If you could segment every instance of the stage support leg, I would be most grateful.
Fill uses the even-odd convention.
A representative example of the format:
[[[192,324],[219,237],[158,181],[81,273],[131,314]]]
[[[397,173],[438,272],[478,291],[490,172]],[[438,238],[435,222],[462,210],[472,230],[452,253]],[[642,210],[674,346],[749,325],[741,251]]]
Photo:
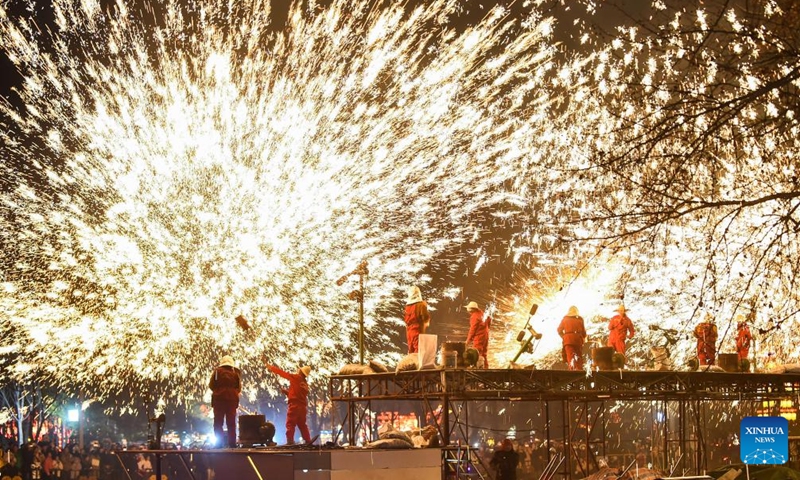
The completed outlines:
[[[450,406],[449,395],[445,394],[442,399],[442,415],[443,437],[442,442],[443,446],[449,446],[452,430],[450,423],[450,418],[449,414]]]

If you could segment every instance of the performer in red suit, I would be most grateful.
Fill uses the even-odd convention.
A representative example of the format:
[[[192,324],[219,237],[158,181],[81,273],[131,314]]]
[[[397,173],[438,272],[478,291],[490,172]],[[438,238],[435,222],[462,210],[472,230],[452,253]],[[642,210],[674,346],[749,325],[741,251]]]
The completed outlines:
[[[297,372],[293,374],[286,372],[274,365],[268,365],[268,369],[272,372],[288,380],[289,380],[289,388],[282,391],[287,395],[288,403],[286,426],[286,436],[287,444],[294,444],[294,435],[296,426],[300,431],[302,437],[306,444],[310,444],[312,441],[309,430],[306,423],[308,398],[309,388],[306,379],[311,370],[311,366],[305,366],[298,368]]]
[[[625,354],[626,348],[626,339],[634,336],[635,330],[632,322],[626,314],[626,310],[624,305],[620,305],[615,312],[619,313],[609,320],[609,336],[607,346],[612,347],[619,353]]]
[[[714,364],[716,355],[716,344],[718,336],[717,326],[714,323],[714,319],[710,314],[706,314],[705,320],[697,325],[694,330],[694,335],[697,340],[697,355],[700,367]]]
[[[213,372],[209,382],[209,387],[212,391],[211,401],[214,414],[213,424],[217,445],[224,445],[230,448],[236,448],[236,418],[240,395],[242,387],[240,371],[234,365],[234,359],[226,354],[221,360],[220,364]],[[223,433],[223,422],[227,428],[227,439]]]
[[[422,300],[421,292],[418,286],[413,286],[409,289],[404,314],[404,319],[406,326],[408,349],[409,354],[418,352],[419,335],[425,332],[430,321],[430,315],[428,309],[427,303]]]
[[[583,319],[578,312],[577,307],[571,306],[559,325],[557,331],[562,339],[563,357],[570,370],[582,370],[584,365],[582,350],[587,335],[586,332]]]
[[[739,317],[737,326],[736,347],[738,358],[740,362],[749,357],[749,352],[753,338],[749,327],[743,316]]]
[[[472,301],[465,307],[470,314],[470,329],[465,343],[468,347],[471,341],[473,343],[473,347],[477,350],[484,361],[484,368],[488,368],[488,352],[489,330],[491,323],[491,317],[484,318],[484,312],[479,308],[477,303]]]

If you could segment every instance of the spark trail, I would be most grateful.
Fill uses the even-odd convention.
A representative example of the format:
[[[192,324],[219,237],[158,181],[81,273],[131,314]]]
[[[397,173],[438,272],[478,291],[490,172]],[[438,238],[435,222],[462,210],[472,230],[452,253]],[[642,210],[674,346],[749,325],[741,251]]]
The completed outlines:
[[[569,66],[554,74],[551,20],[533,12],[515,21],[498,6],[471,27],[456,28],[448,23],[459,13],[459,1],[441,0],[413,7],[396,4],[374,9],[369,2],[336,1],[324,8],[292,6],[285,28],[269,30],[271,4],[257,0],[189,5],[175,1],[138,5],[120,0],[107,8],[94,1],[55,0],[50,26],[0,9],[0,43],[24,80],[17,90],[20,105],[8,100],[0,108],[4,161],[0,169],[3,256],[0,282],[1,353],[9,361],[5,374],[22,379],[35,375],[72,392],[79,384],[87,396],[110,397],[145,383],[170,384],[168,396],[186,400],[204,392],[207,372],[223,353],[233,353],[252,375],[259,375],[261,354],[284,367],[310,362],[324,374],[355,357],[356,306],[345,296],[354,284],[336,287],[335,280],[366,258],[369,263],[366,303],[369,352],[393,352],[392,331],[401,329],[395,315],[377,314],[380,306],[397,301],[399,289],[424,278],[422,271],[446,271],[455,250],[485,234],[487,212],[502,211],[511,216],[526,193],[518,180],[527,176],[544,143],[557,143],[546,119],[554,102],[551,92],[570,84]],[[253,320],[253,336],[237,331],[233,318],[240,313]],[[249,396],[273,387],[263,379],[250,385]]]

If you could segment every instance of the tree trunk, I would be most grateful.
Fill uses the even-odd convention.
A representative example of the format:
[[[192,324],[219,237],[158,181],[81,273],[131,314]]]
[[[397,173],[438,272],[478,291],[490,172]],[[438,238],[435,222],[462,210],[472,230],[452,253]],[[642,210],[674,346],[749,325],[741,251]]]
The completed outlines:
[[[20,391],[17,391],[16,406],[17,414],[16,416],[18,432],[18,445],[21,447],[25,442],[24,415],[23,416],[24,406],[24,400],[22,396]]]

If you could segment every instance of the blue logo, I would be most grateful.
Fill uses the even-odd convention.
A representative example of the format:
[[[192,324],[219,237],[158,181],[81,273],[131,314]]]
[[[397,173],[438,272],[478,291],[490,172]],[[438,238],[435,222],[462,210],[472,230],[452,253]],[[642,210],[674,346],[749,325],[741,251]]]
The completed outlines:
[[[746,464],[785,464],[788,460],[788,419],[781,417],[746,417],[741,420],[740,429],[741,438],[740,447],[740,457],[742,462]]]

